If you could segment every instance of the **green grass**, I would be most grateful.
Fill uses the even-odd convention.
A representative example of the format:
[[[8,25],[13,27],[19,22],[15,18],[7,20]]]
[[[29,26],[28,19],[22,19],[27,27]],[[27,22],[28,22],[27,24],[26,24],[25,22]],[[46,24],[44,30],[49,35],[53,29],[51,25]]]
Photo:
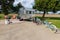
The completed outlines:
[[[3,20],[4,18],[4,14],[3,13],[1,14],[0,12],[0,20]],[[14,15],[14,13],[8,14],[9,17],[13,17],[11,16]],[[17,15],[17,14],[16,13],[16,15]]]
[[[4,14],[0,14],[0,20],[6,19],[4,17]],[[10,17],[12,17],[12,14],[9,14]]]
[[[60,28],[60,20],[54,19],[48,19],[49,22],[53,22],[51,23],[53,24],[58,28]]]
[[[4,14],[0,14],[0,20],[4,19]]]
[[[52,22],[52,24],[53,24],[58,28],[60,28],[60,17],[45,17],[45,18],[48,22]],[[37,17],[40,18],[41,20],[41,17]]]

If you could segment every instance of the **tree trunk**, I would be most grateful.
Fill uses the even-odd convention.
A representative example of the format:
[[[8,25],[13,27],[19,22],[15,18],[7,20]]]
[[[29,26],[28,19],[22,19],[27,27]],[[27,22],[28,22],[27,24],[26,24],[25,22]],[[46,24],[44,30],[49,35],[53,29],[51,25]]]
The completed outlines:
[[[46,19],[45,18],[45,12],[46,14],[45,9],[42,17],[42,20]]]
[[[42,17],[42,23],[44,23],[45,17],[46,10],[45,12],[45,9]]]

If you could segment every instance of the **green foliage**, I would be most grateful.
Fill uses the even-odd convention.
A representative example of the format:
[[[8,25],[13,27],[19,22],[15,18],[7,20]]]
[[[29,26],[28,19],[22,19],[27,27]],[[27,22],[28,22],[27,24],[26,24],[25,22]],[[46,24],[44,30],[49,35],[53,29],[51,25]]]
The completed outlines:
[[[22,7],[23,7],[21,3],[18,3],[18,5],[12,8],[14,12],[18,13],[19,9]]]
[[[11,6],[13,6],[13,4],[14,0],[1,0],[2,4],[2,9],[5,15],[8,15],[10,10],[12,10]],[[9,2],[8,3],[8,1],[9,1]]]
[[[35,0],[35,6],[34,4],[33,8],[36,9],[40,11],[44,11],[44,13],[42,17],[42,20],[44,20],[45,15],[47,11],[53,11],[54,13],[59,10],[60,10],[60,0]]]
[[[5,15],[7,15],[12,12],[17,12],[18,14],[19,9],[24,6],[20,5],[22,4],[20,3],[15,7],[13,6],[14,0],[1,0],[2,6],[2,11],[3,11]]]
[[[60,1],[56,0],[35,0],[35,4],[33,8],[43,11],[44,11],[45,8],[46,10],[47,11],[55,11],[60,10]]]

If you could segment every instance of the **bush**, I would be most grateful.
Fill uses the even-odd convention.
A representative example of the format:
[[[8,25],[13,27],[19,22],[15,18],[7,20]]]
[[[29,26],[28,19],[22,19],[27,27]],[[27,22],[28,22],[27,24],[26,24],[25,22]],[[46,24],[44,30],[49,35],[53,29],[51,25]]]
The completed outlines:
[[[0,14],[0,19],[4,19],[4,14]]]

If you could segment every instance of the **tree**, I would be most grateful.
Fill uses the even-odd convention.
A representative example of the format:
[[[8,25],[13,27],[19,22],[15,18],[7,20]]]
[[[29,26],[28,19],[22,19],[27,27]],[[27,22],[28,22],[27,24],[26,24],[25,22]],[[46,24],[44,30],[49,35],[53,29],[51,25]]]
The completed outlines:
[[[23,7],[21,3],[18,3],[17,6],[13,7],[12,8],[14,12],[18,13],[19,9],[22,7]]]
[[[13,5],[14,0],[1,0],[2,4],[2,9],[5,15],[8,15],[10,13],[8,11],[10,10],[12,5]]]
[[[35,0],[35,6],[34,4],[33,8],[36,9],[40,11],[44,11],[44,13],[42,17],[42,20],[44,20],[45,15],[47,11],[51,11],[55,12],[59,10],[60,10],[60,4],[59,0]]]
[[[20,3],[15,7],[13,6],[14,0],[1,0],[2,4],[0,5],[2,5],[2,9],[5,15],[6,15],[10,14],[8,13],[12,11],[10,10],[13,10],[13,12],[18,12],[21,7],[23,7],[21,3]]]

